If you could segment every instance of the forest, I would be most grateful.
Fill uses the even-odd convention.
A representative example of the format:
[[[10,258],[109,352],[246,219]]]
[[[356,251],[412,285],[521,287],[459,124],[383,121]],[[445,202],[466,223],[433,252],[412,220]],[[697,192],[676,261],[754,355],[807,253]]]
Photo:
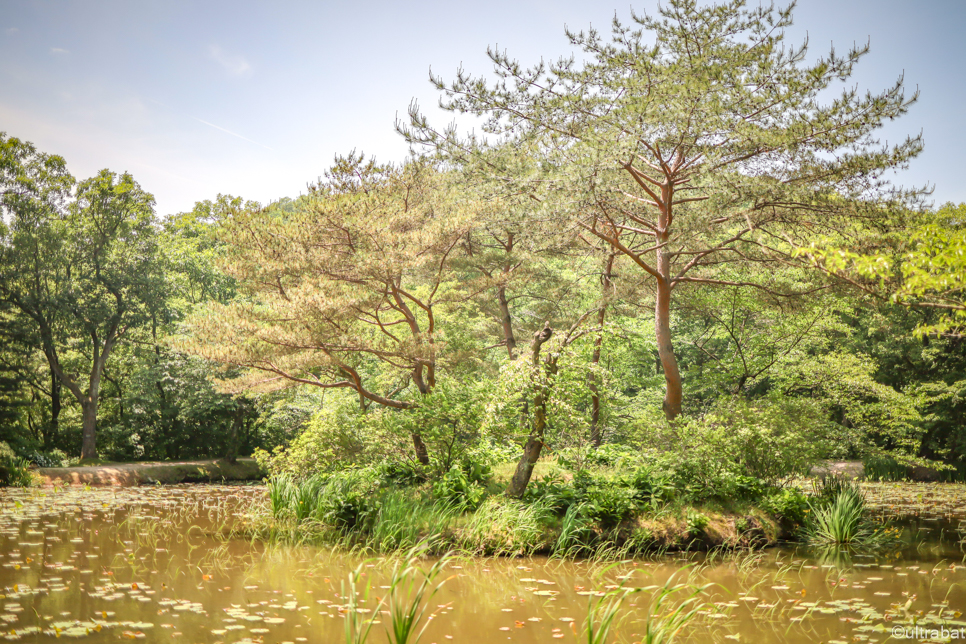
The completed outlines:
[[[818,55],[783,38],[792,11],[673,0],[654,17],[634,16],[605,35],[594,30],[566,33],[576,55],[528,66],[494,49],[492,74],[434,78],[443,108],[480,124],[472,132],[431,122],[415,103],[394,126],[412,150],[405,160],[389,163],[347,150],[302,194],[263,204],[224,194],[198,202],[192,212],[158,214],[152,194],[129,174],[105,170],[85,180],[73,177],[64,158],[7,133],[0,135],[0,468],[10,484],[32,468],[129,461],[255,456],[272,480],[272,503],[279,515],[317,512],[335,526],[372,526],[372,499],[405,496],[422,509],[444,500],[465,510],[505,508],[512,500],[545,501],[577,545],[589,543],[565,517],[609,530],[662,499],[685,498],[690,505],[750,503],[780,518],[801,519],[807,502],[785,485],[825,461],[863,461],[867,477],[960,480],[966,475],[965,204],[933,205],[928,188],[899,188],[891,179],[924,149],[921,135],[890,145],[876,139],[883,123],[903,116],[918,97],[903,82],[866,94],[846,83],[868,48]],[[700,532],[708,517],[690,513],[688,532]]]

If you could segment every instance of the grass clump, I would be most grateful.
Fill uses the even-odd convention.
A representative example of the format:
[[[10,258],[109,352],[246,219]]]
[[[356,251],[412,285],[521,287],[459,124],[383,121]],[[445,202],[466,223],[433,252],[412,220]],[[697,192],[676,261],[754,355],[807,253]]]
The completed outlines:
[[[653,594],[643,613],[644,632],[639,644],[669,644],[690,624],[697,618],[706,607],[701,597],[710,585],[698,586],[676,582],[673,576],[662,585],[639,588],[624,588],[624,578],[617,588],[596,599],[592,594],[588,601],[588,614],[577,640],[589,644],[604,644],[613,641],[612,632],[618,620],[621,606],[632,595],[646,591]]]
[[[366,644],[380,614],[388,615],[388,624],[384,627],[390,644],[418,644],[431,619],[425,616],[430,602],[445,581],[436,582],[440,575],[453,558],[451,553],[445,554],[425,571],[418,565],[422,559],[436,548],[437,536],[432,536],[421,541],[408,549],[407,554],[394,566],[385,597],[377,598],[374,605],[370,605],[369,599],[371,588],[369,582],[361,583],[368,561],[363,561],[342,583],[342,595],[345,599],[344,612],[344,641],[348,644]]]
[[[813,486],[815,493],[809,503],[809,511],[803,530],[806,541],[814,545],[838,545],[881,546],[895,541],[898,531],[887,526],[878,525],[869,515],[865,494],[857,482],[835,477],[825,477]]]

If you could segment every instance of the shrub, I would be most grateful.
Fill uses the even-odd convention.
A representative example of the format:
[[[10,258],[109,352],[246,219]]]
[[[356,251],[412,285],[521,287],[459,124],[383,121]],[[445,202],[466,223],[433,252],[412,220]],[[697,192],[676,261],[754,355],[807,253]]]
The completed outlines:
[[[563,514],[573,504],[576,497],[576,492],[573,485],[566,483],[558,473],[553,473],[540,479],[531,481],[524,492],[523,500],[530,504],[540,503],[555,514]]]
[[[376,476],[380,483],[385,486],[415,486],[426,481],[426,474],[420,466],[414,462],[398,461],[386,461],[376,466],[375,471]]]
[[[590,468],[620,468],[628,464],[637,462],[640,458],[640,451],[628,445],[612,444],[604,444],[595,449],[588,445],[566,448],[557,452],[557,460],[560,465],[574,471],[578,471]]]
[[[443,476],[433,484],[433,496],[437,499],[463,510],[472,510],[477,508],[485,496],[485,490],[479,482],[472,481],[467,473],[458,465],[454,464]]]
[[[320,489],[316,505],[314,518],[324,523],[343,529],[351,529],[364,524],[375,512],[377,505],[375,478],[371,470],[357,469],[331,475]]]
[[[19,457],[15,453],[6,442],[0,441],[0,486],[29,487],[33,482],[33,477],[30,470],[31,462],[25,458]]]
[[[69,465],[70,461],[69,457],[62,451],[57,449],[54,449],[48,452],[42,452],[34,449],[26,458],[38,467],[48,468],[53,467],[65,467]]]
[[[697,537],[704,533],[710,522],[710,519],[705,515],[699,512],[689,510],[686,517],[686,522],[688,533],[693,537]]]
[[[809,499],[800,489],[793,487],[773,488],[770,493],[763,497],[759,503],[761,508],[777,517],[789,525],[801,525],[805,522],[809,507]]]
[[[613,481],[601,478],[593,478],[585,472],[580,472],[574,477],[575,498],[581,509],[580,513],[582,517],[590,521],[598,523],[601,528],[607,529],[615,527],[634,513],[638,508],[635,491],[624,484],[619,480]]]

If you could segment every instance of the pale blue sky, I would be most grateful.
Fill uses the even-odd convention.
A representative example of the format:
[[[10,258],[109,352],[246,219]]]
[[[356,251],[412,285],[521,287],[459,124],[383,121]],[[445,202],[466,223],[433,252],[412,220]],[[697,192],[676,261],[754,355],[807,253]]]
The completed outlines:
[[[499,0],[471,3],[445,2],[214,2],[103,0],[43,1],[0,0],[0,129],[65,157],[73,174],[82,179],[105,167],[130,173],[156,196],[160,215],[190,209],[195,201],[228,193],[265,202],[285,196],[296,196],[329,165],[334,154],[359,149],[385,160],[401,160],[407,147],[392,129],[396,114],[403,115],[413,97],[429,109],[438,96],[427,80],[428,68],[451,78],[460,64],[474,73],[489,72],[485,47],[495,44],[526,63],[570,53],[562,27],[608,29],[614,13],[627,19],[630,5],[570,0]],[[889,125],[882,136],[892,141],[923,130],[926,150],[896,181],[908,185],[935,184],[935,202],[966,201],[962,159],[966,144],[963,116],[966,105],[966,0],[801,0],[790,36],[795,42],[808,33],[813,55],[871,39],[871,51],[853,78],[861,89],[882,90],[903,72],[911,93],[918,85],[922,97],[906,117]],[[656,1],[633,2],[636,11],[653,9]],[[452,117],[427,109],[438,124]]]

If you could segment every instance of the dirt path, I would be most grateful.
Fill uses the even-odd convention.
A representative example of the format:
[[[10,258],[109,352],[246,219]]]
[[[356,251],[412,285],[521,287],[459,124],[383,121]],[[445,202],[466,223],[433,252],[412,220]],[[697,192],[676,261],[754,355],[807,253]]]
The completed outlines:
[[[185,482],[220,482],[224,480],[257,480],[264,475],[252,458],[239,458],[234,465],[222,460],[201,460],[157,462],[120,463],[94,466],[59,468],[40,468],[36,470],[44,485],[55,485],[134,486],[145,484],[162,483],[169,484]]]

